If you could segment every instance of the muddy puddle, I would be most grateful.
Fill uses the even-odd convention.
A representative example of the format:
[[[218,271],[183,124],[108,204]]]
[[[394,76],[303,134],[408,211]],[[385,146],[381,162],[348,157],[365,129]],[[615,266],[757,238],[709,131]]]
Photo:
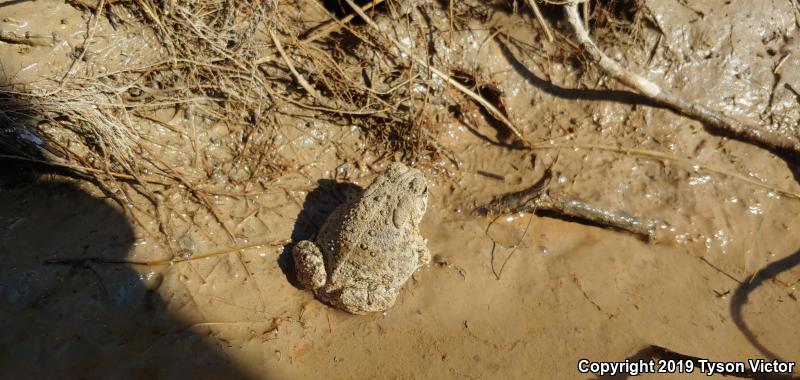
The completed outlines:
[[[135,125],[141,144],[191,182],[208,179],[201,202],[187,202],[185,188],[164,188],[147,196],[121,185],[126,205],[87,182],[50,174],[21,179],[16,171],[1,179],[0,202],[0,372],[3,378],[234,378],[259,379],[344,378],[594,378],[577,370],[578,360],[619,361],[638,359],[651,345],[711,361],[744,361],[757,358],[800,360],[800,235],[797,160],[706,131],[700,124],[653,105],[639,96],[543,54],[559,55],[530,17],[499,4],[481,23],[450,30],[446,6],[425,3],[425,18],[437,37],[439,60],[502,92],[505,111],[537,149],[510,147],[502,129],[465,101],[458,117],[443,104],[430,103],[439,123],[431,130],[444,153],[429,160],[410,160],[428,179],[431,199],[421,227],[435,261],[412,276],[392,310],[358,317],[327,307],[297,285],[290,256],[292,242],[311,237],[334,207],[344,201],[355,185],[366,187],[395,157],[376,153],[365,129],[318,120],[295,109],[275,116],[276,133],[268,138],[273,149],[258,168],[239,164],[233,141],[243,141],[242,130],[221,120],[188,116],[186,109],[152,112],[154,122]],[[608,54],[710,106],[797,135],[798,106],[794,80],[800,73],[800,60],[794,43],[798,25],[796,4],[789,2],[749,3],[649,0],[642,2],[654,21],[637,34],[634,47],[601,42]],[[49,0],[0,5],[3,31],[61,36],[45,46],[0,43],[3,67],[26,81],[52,76],[64,65],[91,18],[73,6]],[[549,167],[554,175],[549,190],[576,197],[595,206],[658,219],[669,225],[662,240],[648,243],[631,234],[548,213],[478,216],[473,210],[496,196],[530,187]],[[107,63],[107,70],[155,58],[162,52],[146,50],[150,34],[102,21],[93,59]],[[697,370],[684,378],[707,378]],[[380,27],[393,25],[387,16]]]

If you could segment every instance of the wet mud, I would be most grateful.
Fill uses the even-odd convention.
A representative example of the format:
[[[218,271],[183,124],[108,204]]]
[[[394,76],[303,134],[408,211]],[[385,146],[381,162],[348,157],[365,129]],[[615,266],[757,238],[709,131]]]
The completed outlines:
[[[233,150],[225,141],[242,141],[238,126],[161,111],[152,115],[159,123],[137,125],[143,144],[190,180],[209,177],[208,200],[229,224],[224,226],[206,209],[186,200],[183,190],[166,187],[153,195],[158,209],[148,209],[151,200],[122,185],[126,205],[87,182],[53,173],[20,178],[18,170],[0,171],[0,315],[5,333],[0,335],[0,377],[132,378],[374,378],[575,378],[579,359],[622,361],[654,347],[714,361],[745,361],[750,358],[800,359],[800,234],[797,159],[722,136],[613,83],[574,60],[545,39],[533,19],[499,4],[485,21],[450,31],[446,7],[425,3],[437,60],[498,91],[509,118],[537,148],[516,147],[480,108],[465,100],[459,109],[433,104],[439,121],[433,133],[447,155],[408,163],[422,169],[429,183],[429,205],[421,229],[435,260],[412,277],[390,311],[357,317],[326,306],[297,285],[290,255],[292,243],[312,236],[332,210],[356,189],[366,187],[395,157],[382,156],[370,147],[369,131],[285,113],[274,116],[278,130],[270,163],[282,171],[250,177],[257,168],[232,165]],[[614,33],[595,36],[607,54],[697,101],[785,133],[797,135],[800,58],[796,53],[797,5],[787,1],[754,2],[643,0],[652,19],[630,45],[615,44]],[[63,41],[44,46],[0,42],[3,68],[26,80],[53,75],[68,62],[70,38],[80,39],[84,11],[49,0],[0,5],[4,31],[63,35]],[[544,212],[478,216],[472,210],[499,196],[529,188],[548,170],[553,170],[549,189],[599,207],[667,222],[666,238],[650,244],[635,235]],[[134,45],[145,35],[106,25],[107,39],[122,38]],[[113,43],[100,51],[110,67],[126,63]],[[380,27],[399,26],[386,17]],[[696,371],[685,378],[706,378]]]

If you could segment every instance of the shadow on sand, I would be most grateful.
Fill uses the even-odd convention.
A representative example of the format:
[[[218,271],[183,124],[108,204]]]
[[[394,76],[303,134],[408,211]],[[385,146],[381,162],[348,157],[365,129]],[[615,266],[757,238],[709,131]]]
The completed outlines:
[[[105,263],[126,259],[136,240],[132,226],[121,212],[107,201],[89,194],[75,185],[74,181],[56,180],[54,175],[40,173],[16,160],[0,157],[0,317],[3,332],[0,336],[0,379],[56,378],[61,379],[267,379],[268,373],[251,374],[236,365],[225,353],[222,343],[212,336],[195,332],[188,322],[170,312],[178,301],[157,291],[167,269],[138,271],[127,265],[102,264],[81,258],[102,258]],[[17,127],[7,118],[0,123],[0,154],[18,153],[4,149],[15,143],[9,132]]]
[[[279,265],[289,282],[298,289],[303,289],[302,285],[298,282],[295,273],[292,251],[294,244],[302,240],[309,240],[314,238],[317,232],[334,209],[351,197],[355,196],[363,190],[360,186],[350,183],[345,183],[327,179],[319,179],[316,188],[307,195],[292,232],[291,238],[292,244],[286,246],[278,260]]]
[[[759,287],[764,284],[769,280],[775,278],[781,273],[789,270],[800,264],[800,249],[798,251],[784,258],[770,263],[760,270],[747,281],[741,283],[737,288],[731,298],[730,311],[733,320],[736,325],[752,345],[768,359],[773,360],[775,359],[785,361],[779,355],[767,348],[765,344],[760,341],[755,333],[749,328],[744,319],[743,310],[748,301],[749,295]]]

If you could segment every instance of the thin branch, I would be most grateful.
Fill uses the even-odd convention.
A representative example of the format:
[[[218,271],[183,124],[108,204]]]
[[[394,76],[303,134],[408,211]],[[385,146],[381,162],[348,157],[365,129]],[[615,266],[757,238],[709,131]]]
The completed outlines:
[[[290,59],[285,52],[282,45],[279,40],[274,31],[270,30],[269,33],[272,40],[281,57],[299,84],[313,97],[319,101],[323,104],[327,104],[319,92],[315,89],[311,85],[296,69]]]
[[[308,93],[329,110],[329,112],[348,114],[361,114],[357,111],[352,111],[353,107],[344,103],[334,98],[332,101],[325,98],[298,72],[288,55],[286,53],[279,39],[271,29],[269,32],[275,46],[284,62],[288,67],[300,86],[304,88]]]
[[[0,41],[12,44],[18,44],[32,46],[51,46],[54,42],[52,36],[31,33],[27,32],[21,35],[10,31],[0,31]]]
[[[538,22],[543,29],[548,40],[551,44],[554,40],[554,37],[552,33],[537,4],[536,5],[536,0],[528,0],[529,7],[531,8]]]
[[[624,68],[617,62],[605,55],[593,41],[586,30],[579,14],[578,5],[581,1],[572,1],[564,7],[567,20],[574,30],[576,38],[583,51],[609,76],[649,98],[670,108],[679,113],[728,133],[741,140],[774,149],[787,150],[800,154],[800,141],[797,137],[785,136],[773,131],[769,131],[762,127],[743,123],[709,108],[682,97],[660,86],[646,78]]]
[[[415,61],[446,81],[451,85],[480,104],[494,117],[501,122],[521,141],[526,145],[530,144],[508,118],[487,100],[458,82],[448,75],[433,66],[413,53],[410,49],[392,37],[381,32],[380,27],[359,7],[351,0],[345,0],[350,7],[369,25],[396,46],[396,47]]]
[[[488,203],[473,210],[476,215],[493,216],[523,212],[534,214],[538,211],[547,211],[568,217],[587,221],[599,226],[610,227],[629,232],[640,237],[644,240],[653,243],[665,242],[671,239],[668,224],[662,221],[641,216],[633,215],[623,211],[601,208],[574,197],[548,190],[552,175],[552,171],[548,168],[540,179],[530,187],[516,192],[507,193],[494,198]]]

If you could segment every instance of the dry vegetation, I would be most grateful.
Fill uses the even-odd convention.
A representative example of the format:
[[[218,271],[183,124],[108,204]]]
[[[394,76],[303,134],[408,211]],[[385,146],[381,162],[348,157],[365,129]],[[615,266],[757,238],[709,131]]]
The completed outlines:
[[[697,144],[673,151],[652,135],[640,136],[651,121],[642,116],[659,104],[658,112],[674,119],[671,110],[727,132],[726,136],[779,151],[800,152],[799,138],[777,134],[765,126],[746,125],[684,98],[655,81],[636,74],[651,61],[670,60],[670,49],[658,46],[666,32],[642,1],[592,0],[589,5],[567,0],[416,1],[392,0],[358,1],[364,12],[353,12],[353,0],[66,0],[86,13],[85,37],[60,75],[22,86],[9,79],[0,87],[0,172],[13,168],[53,171],[91,182],[137,227],[131,240],[151,244],[120,257],[54,256],[44,263],[75,265],[90,269],[90,264],[130,264],[154,268],[183,261],[187,272],[210,256],[229,256],[240,264],[224,273],[253,277],[242,249],[265,246],[278,250],[289,247],[288,236],[275,224],[316,226],[347,190],[325,189],[318,177],[280,151],[288,145],[286,130],[316,137],[335,148],[336,164],[355,166],[359,175],[378,169],[356,161],[366,148],[374,162],[400,160],[441,173],[460,166],[459,152],[451,152],[441,124],[459,125],[486,142],[480,149],[517,153],[531,160],[505,176],[507,156],[476,178],[487,181],[482,194],[530,184],[527,168],[548,166],[539,181],[524,190],[504,192],[475,210],[502,221],[500,215],[545,212],[630,232],[654,243],[677,242],[672,218],[684,216],[672,209],[653,216],[638,214],[637,205],[685,208],[692,221],[704,222],[702,210],[727,224],[722,231],[747,231],[746,238],[761,245],[763,231],[782,221],[780,214],[729,217],[703,202],[716,202],[742,215],[760,199],[800,198],[800,192],[771,186],[776,170],[758,177],[724,148],[719,138],[698,134]],[[575,106],[575,110],[531,126],[515,125],[506,105],[510,96],[484,66],[439,52],[457,32],[473,36],[470,54],[481,54],[492,40],[537,79],[550,104]],[[642,181],[626,183],[632,187],[658,187],[653,202],[593,203],[557,183],[569,176],[570,164],[591,156],[585,172],[626,160],[628,166],[587,177],[589,181],[625,184],[617,175],[636,172]],[[103,72],[96,69],[89,46],[102,25],[138,31],[155,42],[150,54]],[[580,301],[572,303],[566,290],[535,293],[534,284],[547,282],[520,271],[532,281],[512,288],[510,305],[541,309],[548,293],[571,315],[587,314],[576,306],[585,299],[606,315],[590,296],[603,294],[604,290],[584,291],[573,268],[560,258],[547,275],[572,277]],[[499,286],[501,275],[526,236],[534,236],[531,215],[523,231],[516,231],[505,248],[486,231],[485,242],[492,241],[490,266]],[[731,302],[734,321],[745,334],[751,334],[741,319],[741,307],[768,271],[756,272],[752,288],[701,256],[702,262],[740,285]],[[607,124],[576,121],[605,111],[596,101],[608,92],[635,97],[631,104],[612,104],[624,116]],[[466,279],[464,267],[484,258],[464,248],[466,259],[457,263],[437,253],[435,263]],[[680,182],[699,173],[732,180],[695,191]],[[643,261],[626,276],[671,271],[673,261]],[[710,229],[685,232],[682,242],[704,244],[709,251],[716,224],[708,223]],[[267,216],[271,225],[252,215],[274,211],[266,203],[293,203],[302,214]],[[320,124],[358,131],[359,145],[315,130]],[[494,18],[497,14],[534,26],[528,41]],[[586,260],[585,272],[611,278],[603,268],[625,269],[622,265],[594,267],[598,259],[575,255],[569,263]],[[732,291],[709,281],[697,286],[720,299]],[[249,281],[262,304],[253,318],[266,320],[264,295],[258,281]],[[486,200],[456,194],[457,212]],[[746,199],[731,183],[765,191]],[[658,278],[655,307],[671,288]],[[509,340],[507,353],[492,349],[511,362],[517,342]],[[495,246],[511,252],[495,268]],[[0,39],[33,45],[25,36],[0,35]],[[466,320],[456,322],[458,334],[473,334]],[[434,344],[460,348],[472,340],[454,340]],[[220,286],[217,294],[233,297],[239,288]],[[301,178],[304,188],[278,181],[292,176]],[[315,197],[326,198],[318,210],[305,210]],[[618,191],[620,197],[649,196],[644,191]],[[458,230],[447,239],[457,240],[477,229]],[[505,318],[489,320],[527,328],[526,324]],[[316,313],[307,303],[297,318],[306,329],[303,313]],[[552,95],[549,91],[565,93],[592,92],[595,96]],[[275,318],[264,334],[275,332],[283,319]],[[522,108],[542,99],[537,88]],[[538,248],[544,256],[549,244],[542,234]],[[305,331],[295,351],[307,351]],[[593,192],[612,197],[609,185]],[[639,313],[640,288],[631,302]],[[330,194],[309,194],[315,184]],[[664,355],[674,354],[658,346],[647,347]],[[710,155],[697,155],[708,140]],[[203,316],[201,324],[225,324]],[[358,152],[339,155],[339,146]],[[606,320],[628,327],[608,313]],[[272,190],[281,197],[258,197]],[[691,197],[702,191],[721,195]],[[662,134],[673,138],[686,129]],[[450,213],[450,203],[435,211]],[[445,325],[432,313],[434,326]],[[563,346],[562,335],[550,339]],[[285,296],[277,287],[273,299]],[[574,245],[557,248],[576,252]],[[454,353],[448,363],[460,363]],[[432,22],[427,11],[440,17]],[[470,293],[463,304],[474,302]],[[625,86],[638,94],[621,91]]]
[[[214,186],[211,178],[221,167],[226,176],[236,167],[249,169],[245,177],[230,181],[234,188],[255,188],[243,184],[283,173],[287,168],[274,153],[273,138],[280,115],[306,119],[321,119],[341,125],[357,125],[369,133],[379,154],[396,155],[407,161],[425,160],[438,152],[429,115],[424,105],[432,93],[416,91],[426,73],[408,62],[399,59],[367,29],[356,30],[345,24],[325,24],[325,30],[306,30],[303,15],[292,10],[299,4],[270,1],[145,1],[80,1],[74,3],[91,13],[85,45],[89,42],[102,17],[119,22],[125,12],[154,32],[163,48],[160,54],[144,63],[97,75],[83,58],[86,48],[77,47],[70,67],[62,77],[24,87],[9,83],[3,87],[3,158],[16,162],[68,169],[69,173],[92,180],[122,205],[131,205],[130,193],[138,193],[152,200],[158,213],[153,191],[178,185],[196,202],[208,208],[232,237],[232,232],[208,200]],[[176,130],[153,116],[165,110],[206,125],[219,122],[240,133],[235,141],[220,141],[235,153],[224,162],[193,162],[208,174],[205,178],[188,178],[141,141],[148,141],[149,125],[169,129],[179,137],[190,138],[188,130]],[[370,68],[368,80],[362,68]]]
[[[162,221],[153,191],[178,186],[196,203],[206,208],[233,239],[230,223],[214,209],[209,197],[224,191],[263,190],[269,179],[283,174],[288,166],[275,152],[274,132],[281,128],[280,117],[327,121],[344,126],[356,125],[369,134],[379,154],[415,163],[449,155],[437,142],[437,121],[466,107],[479,106],[498,122],[495,126],[516,137],[506,142],[518,145],[531,145],[505,116],[501,94],[493,93],[490,85],[480,81],[480,73],[465,72],[427,53],[428,39],[419,10],[400,1],[374,1],[366,5],[367,13],[337,16],[317,2],[214,0],[152,1],[77,0],[72,3],[90,12],[85,43],[89,42],[103,17],[117,23],[125,13],[152,31],[162,47],[154,57],[141,64],[95,75],[84,58],[86,48],[77,47],[71,64],[63,76],[26,89],[9,83],[3,88],[2,140],[5,159],[64,168],[92,180],[121,205],[130,205],[130,193],[137,193],[153,201],[152,218]],[[167,109],[187,119],[225,124],[231,129],[240,131],[235,139],[219,142],[229,147],[234,155],[220,162],[192,161],[207,175],[194,177],[175,169],[156,152],[141,143],[153,127],[172,128],[152,116]],[[592,7],[586,24],[593,29],[602,49],[610,45],[637,47],[644,28],[658,28],[644,7],[612,0]],[[562,13],[563,2],[544,2],[540,11],[534,1],[528,1],[530,10],[537,10],[539,26],[549,38],[555,35],[556,52],[552,58],[584,68],[584,75],[597,76],[590,64],[603,61],[592,41],[573,42],[572,31]],[[759,133],[739,133],[747,128],[674,96],[666,100],[644,90],[645,94],[686,114],[759,143]],[[519,2],[491,2],[481,7],[455,2],[445,4],[453,29],[465,29],[471,20],[485,21],[492,6],[521,12]],[[600,65],[608,75],[642,92],[628,72],[612,72]],[[392,21],[406,23],[402,33],[372,19],[383,13]],[[328,21],[309,25],[308,14],[324,15]],[[222,187],[211,179],[221,171],[229,179]],[[191,130],[171,130],[177,137],[192,140]],[[771,147],[792,149],[794,143],[780,144],[772,141]],[[238,168],[247,169],[244,176],[229,175]],[[353,4],[348,0],[338,3],[342,10]],[[171,234],[161,221],[163,235]]]

